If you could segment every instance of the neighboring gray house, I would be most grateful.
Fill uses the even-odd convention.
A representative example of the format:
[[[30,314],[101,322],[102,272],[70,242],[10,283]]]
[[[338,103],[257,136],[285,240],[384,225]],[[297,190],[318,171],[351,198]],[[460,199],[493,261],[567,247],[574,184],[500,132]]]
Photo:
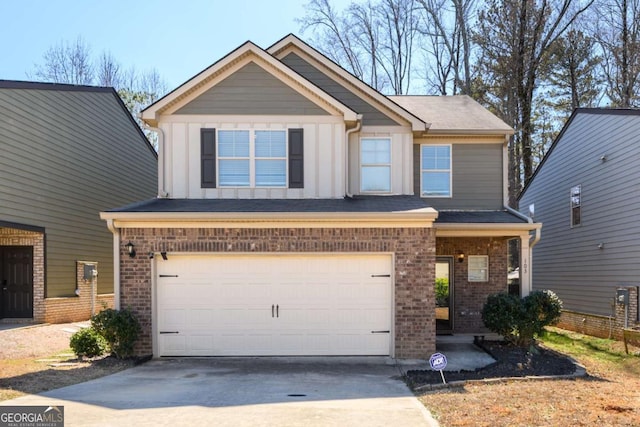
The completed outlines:
[[[133,308],[143,327],[135,352],[160,356],[281,355],[383,355],[402,358],[424,358],[435,350],[436,333],[471,333],[484,331],[480,313],[488,294],[507,290],[507,241],[517,237],[523,248],[523,293],[528,292],[528,261],[530,233],[537,233],[540,225],[506,207],[507,141],[514,130],[467,96],[383,96],[292,34],[265,50],[248,41],[143,111],[142,119],[159,133],[159,184],[162,197],[103,212],[120,253],[116,277],[116,305]],[[133,243],[137,256],[129,256],[127,243]],[[446,284],[435,292],[436,277]]]
[[[534,212],[535,221],[543,223],[544,237],[533,249],[533,289],[553,289],[564,302],[562,326],[599,336],[620,335],[620,327],[638,322],[638,286],[640,282],[640,224],[637,219],[640,208],[640,110],[598,109],[576,109],[519,196],[520,212]]]
[[[113,243],[111,234],[99,217],[99,212],[112,206],[154,196],[157,190],[157,155],[113,89],[96,87],[0,80],[0,285],[0,319],[29,319],[39,322],[63,322],[87,319],[92,312],[113,304]]]

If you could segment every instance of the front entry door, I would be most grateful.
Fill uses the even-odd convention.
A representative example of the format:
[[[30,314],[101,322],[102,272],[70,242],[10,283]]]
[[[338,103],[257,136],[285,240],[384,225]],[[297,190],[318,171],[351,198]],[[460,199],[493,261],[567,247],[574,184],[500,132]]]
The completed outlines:
[[[29,246],[0,246],[0,318],[33,318],[33,247]]]
[[[453,332],[453,258],[449,257],[437,257],[436,262],[436,277],[435,284],[436,306],[436,334],[449,334]]]

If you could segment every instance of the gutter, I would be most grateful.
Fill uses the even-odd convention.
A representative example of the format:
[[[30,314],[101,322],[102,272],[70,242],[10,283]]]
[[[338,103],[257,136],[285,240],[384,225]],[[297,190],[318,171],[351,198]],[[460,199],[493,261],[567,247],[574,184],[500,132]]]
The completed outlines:
[[[363,114],[357,114],[356,125],[354,128],[349,129],[346,131],[345,152],[344,176],[345,184],[345,195],[350,198],[352,198],[353,194],[349,192],[349,138],[352,133],[360,131],[362,124]]]
[[[541,226],[539,226],[534,229],[534,235],[530,237],[529,248],[531,249],[540,241],[541,237]],[[512,208],[508,206],[505,206],[506,210],[516,216],[522,219],[527,221],[528,223],[533,224],[532,218],[526,216]]]
[[[166,190],[165,173],[165,144],[164,133],[162,129],[157,127],[153,127],[146,123],[147,122],[142,121],[145,128],[150,131],[155,132],[158,136],[158,198],[167,198],[169,195]]]
[[[120,230],[115,225],[113,219],[107,219],[107,225],[108,229],[112,232],[114,236],[113,241],[113,257],[114,263],[113,267],[114,275],[114,310],[120,310]]]

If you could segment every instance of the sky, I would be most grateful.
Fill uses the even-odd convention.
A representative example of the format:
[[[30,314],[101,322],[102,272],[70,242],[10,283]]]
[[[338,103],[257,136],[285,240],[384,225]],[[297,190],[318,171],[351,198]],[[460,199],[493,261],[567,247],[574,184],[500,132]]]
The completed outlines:
[[[306,0],[104,0],[0,0],[0,9],[3,19],[0,28],[0,79],[13,80],[30,80],[26,73],[35,71],[35,64],[43,64],[43,55],[49,47],[65,42],[73,42],[80,36],[91,49],[92,57],[98,57],[102,51],[109,51],[124,69],[134,66],[140,72],[156,69],[172,90],[248,40],[265,49],[289,33],[309,39],[310,32],[302,33],[296,18],[303,18]],[[347,4],[349,0],[332,0],[336,6]]]

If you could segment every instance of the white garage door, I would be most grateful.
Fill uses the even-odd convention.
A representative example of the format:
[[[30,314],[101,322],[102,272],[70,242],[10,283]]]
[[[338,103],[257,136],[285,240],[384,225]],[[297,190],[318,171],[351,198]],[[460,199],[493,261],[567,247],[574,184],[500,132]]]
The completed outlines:
[[[167,260],[157,259],[157,329],[158,351],[160,356],[287,355],[389,355],[392,308],[392,259],[390,255],[232,255],[169,255]]]

